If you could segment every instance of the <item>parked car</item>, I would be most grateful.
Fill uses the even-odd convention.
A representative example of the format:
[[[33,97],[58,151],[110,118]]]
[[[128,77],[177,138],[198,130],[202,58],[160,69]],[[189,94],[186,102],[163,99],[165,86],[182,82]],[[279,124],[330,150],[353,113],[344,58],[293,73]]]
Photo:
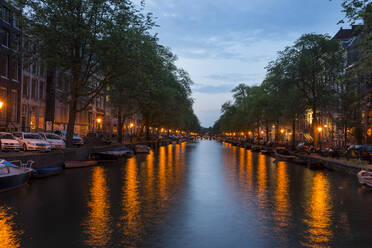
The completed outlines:
[[[74,132],[72,143],[72,145],[79,147],[85,144],[84,143],[84,142],[82,138],[75,133]],[[55,131],[55,135],[56,134],[62,137],[65,142],[66,142],[66,132],[67,134],[66,130],[60,130],[62,131],[57,130],[59,131]]]
[[[51,145],[41,137],[38,133],[33,133],[17,132],[12,134],[17,138],[23,151],[44,151],[46,152],[51,151]]]
[[[368,162],[372,163],[372,145],[351,145],[347,150],[347,157],[350,158],[361,158],[359,159],[370,161]]]
[[[63,138],[56,134],[52,133],[40,133],[41,137],[45,140],[51,145],[51,149],[65,149],[65,143],[63,139]]]
[[[19,152],[20,150],[20,145],[18,141],[11,133],[1,132],[0,133],[0,139],[1,147],[1,151],[15,151]]]

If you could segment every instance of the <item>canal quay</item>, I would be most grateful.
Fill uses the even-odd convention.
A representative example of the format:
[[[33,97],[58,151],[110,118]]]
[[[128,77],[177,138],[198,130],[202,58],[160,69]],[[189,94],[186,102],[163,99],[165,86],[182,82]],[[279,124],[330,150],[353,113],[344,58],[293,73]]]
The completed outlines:
[[[119,163],[64,171],[62,175],[42,180],[35,180],[25,187],[0,194],[0,247],[188,247],[367,247],[371,247],[372,219],[372,191],[358,183],[355,176],[326,170],[316,171],[297,165],[284,162],[274,162],[273,158],[241,148],[212,141],[203,140],[196,143],[185,143],[160,147],[156,153],[152,152],[148,155],[139,155]]]

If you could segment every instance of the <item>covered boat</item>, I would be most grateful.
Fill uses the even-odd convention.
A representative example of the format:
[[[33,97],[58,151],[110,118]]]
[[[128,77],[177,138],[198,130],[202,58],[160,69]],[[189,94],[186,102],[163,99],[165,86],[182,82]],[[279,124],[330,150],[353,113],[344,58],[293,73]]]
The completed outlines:
[[[251,149],[253,152],[260,152],[262,150],[261,146],[252,146]]]
[[[30,177],[32,169],[30,168],[23,167],[19,167],[5,160],[0,160],[0,191],[5,191],[19,187],[27,183]]]
[[[125,146],[121,146],[121,147],[114,148],[113,150],[108,151],[91,153],[89,158],[100,161],[113,160],[117,160],[123,158],[128,158],[134,156],[134,151],[129,148]]]
[[[34,178],[43,178],[57,175],[61,173],[63,169],[63,168],[58,166],[56,167],[51,167],[38,169],[34,169],[31,174],[31,177]]]
[[[79,168],[84,167],[93,166],[98,164],[98,162],[93,160],[78,160],[74,161],[66,161],[65,164],[65,168]]]
[[[141,153],[148,153],[152,150],[151,149],[149,146],[143,145],[136,145],[134,149],[134,150],[136,154]]]
[[[372,187],[372,171],[361,170],[357,175],[358,179],[360,183],[370,187]]]
[[[278,147],[277,149],[276,147],[275,153],[275,157],[277,160],[284,161],[291,161],[297,158],[295,157],[297,156],[290,155],[288,150],[286,148],[282,147]]]

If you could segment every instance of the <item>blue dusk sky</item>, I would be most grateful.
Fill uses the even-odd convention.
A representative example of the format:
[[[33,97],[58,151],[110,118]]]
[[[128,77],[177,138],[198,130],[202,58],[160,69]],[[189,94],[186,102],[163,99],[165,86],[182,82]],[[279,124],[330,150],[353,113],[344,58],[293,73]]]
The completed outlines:
[[[146,12],[152,12],[159,26],[155,30],[158,35],[161,44],[169,47],[178,57],[177,66],[184,68],[190,75],[194,83],[192,87],[194,101],[194,110],[204,127],[212,126],[219,116],[221,104],[232,99],[231,90],[240,83],[251,85],[256,85],[261,83],[265,76],[265,66],[276,57],[277,52],[294,43],[303,33],[325,33],[332,36],[341,28],[337,23],[343,16],[341,9],[341,0],[269,0],[146,0]]]

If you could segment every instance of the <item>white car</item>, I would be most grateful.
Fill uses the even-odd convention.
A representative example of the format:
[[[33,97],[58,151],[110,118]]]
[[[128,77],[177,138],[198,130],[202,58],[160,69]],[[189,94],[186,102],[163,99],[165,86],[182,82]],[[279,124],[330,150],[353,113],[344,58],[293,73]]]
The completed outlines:
[[[0,133],[0,139],[1,147],[1,151],[15,151],[19,152],[20,150],[20,145],[18,141],[11,133],[1,132]]]
[[[40,136],[39,134],[35,133],[15,132],[17,133],[13,133],[13,134],[18,140],[23,151],[51,151],[51,145]]]
[[[41,137],[45,140],[50,144],[52,149],[65,149],[65,143],[63,139],[59,135],[52,133],[40,133]]]

